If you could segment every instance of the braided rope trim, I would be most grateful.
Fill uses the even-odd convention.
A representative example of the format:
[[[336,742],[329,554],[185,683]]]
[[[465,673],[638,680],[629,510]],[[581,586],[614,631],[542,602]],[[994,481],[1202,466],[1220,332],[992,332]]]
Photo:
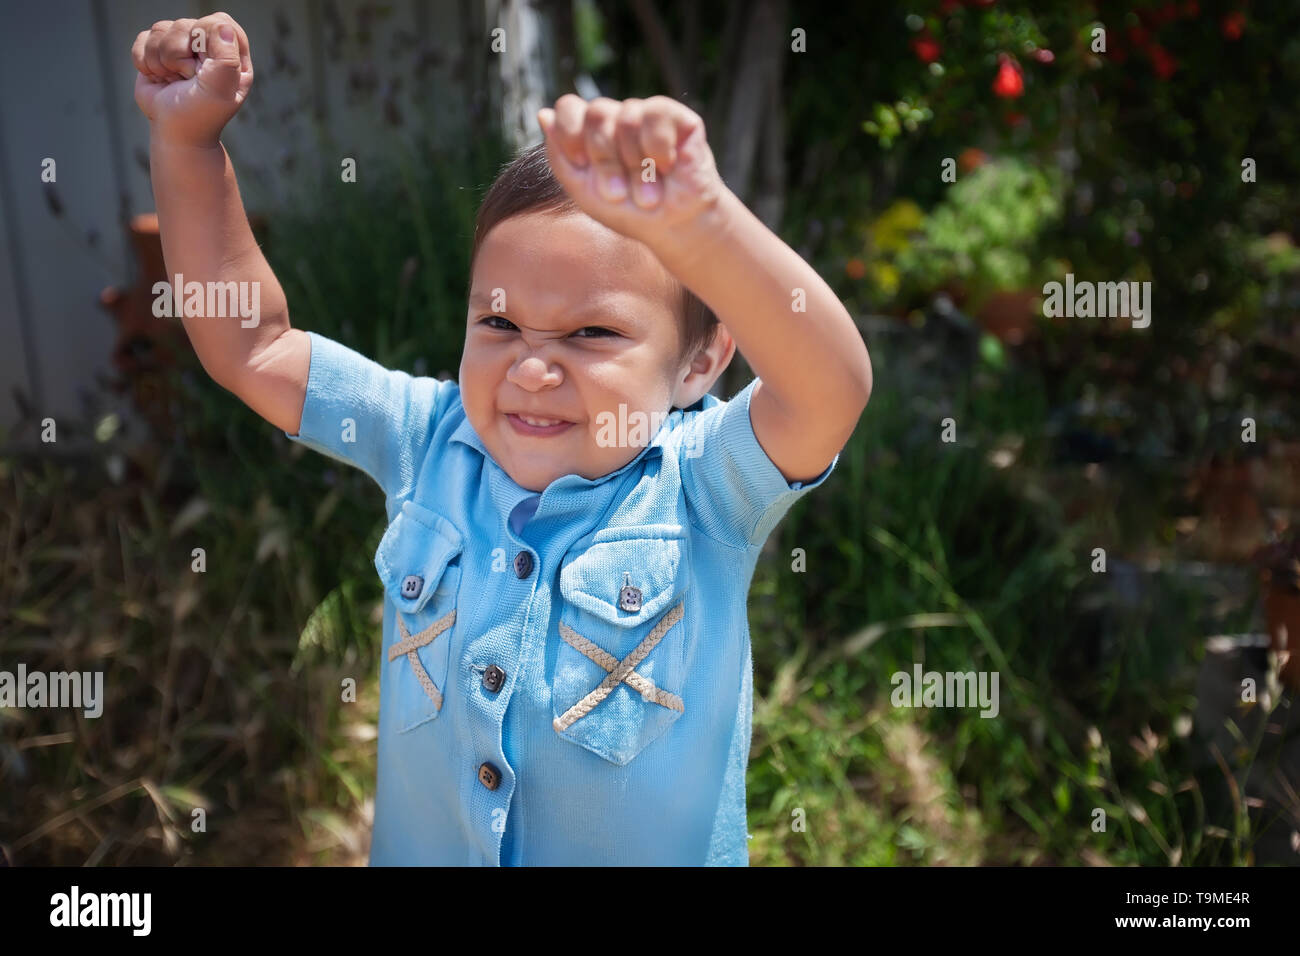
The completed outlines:
[[[455,608],[414,636],[410,635],[400,611],[397,616],[401,640],[390,647],[388,653],[389,662],[404,654],[410,663],[414,673],[425,692],[433,702],[437,710],[441,709],[443,697],[429,676],[418,655],[418,648],[431,643],[434,639],[453,625],[456,613]]]
[[[669,629],[683,617],[684,601],[665,614],[647,636],[621,661],[562,623],[558,626],[562,639],[609,672],[599,685],[560,716],[553,719],[553,727],[558,733],[566,730],[575,722],[588,714],[622,682],[626,682],[641,694],[645,701],[684,712],[684,705],[680,697],[660,689],[650,680],[637,673],[634,668],[654,649]]]
[[[624,678],[625,682],[637,690],[646,701],[684,712],[684,705],[680,697],[657,687],[653,681],[633,670]],[[572,646],[608,672],[612,672],[619,664],[617,659],[592,642],[573,631],[565,625],[561,624],[561,636]]]

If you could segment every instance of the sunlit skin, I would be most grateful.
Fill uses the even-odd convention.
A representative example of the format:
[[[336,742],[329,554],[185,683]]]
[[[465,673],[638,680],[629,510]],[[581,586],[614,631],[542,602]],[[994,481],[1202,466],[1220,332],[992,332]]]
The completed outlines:
[[[628,443],[604,448],[598,441],[604,411],[618,417],[620,404],[626,406],[625,421],[635,422],[637,412],[656,425],[672,407],[686,407],[703,396],[729,361],[736,348],[725,328],[720,328],[711,346],[687,361],[681,361],[681,293],[673,278],[644,244],[616,233],[581,213],[529,213],[501,221],[485,236],[474,265],[459,383],[467,418],[495,461],[519,486],[538,493],[559,477],[572,473],[593,480],[617,470],[637,456],[644,446]],[[520,434],[507,413],[570,421],[572,425],[553,435]],[[504,292],[504,308],[493,310],[496,289]]]

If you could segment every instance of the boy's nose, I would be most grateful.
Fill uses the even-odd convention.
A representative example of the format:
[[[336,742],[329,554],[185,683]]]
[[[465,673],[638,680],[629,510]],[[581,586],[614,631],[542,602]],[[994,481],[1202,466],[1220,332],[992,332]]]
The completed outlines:
[[[522,388],[534,390],[557,386],[563,382],[563,375],[558,365],[546,362],[542,357],[531,353],[526,355],[512,366],[507,377],[510,382]]]

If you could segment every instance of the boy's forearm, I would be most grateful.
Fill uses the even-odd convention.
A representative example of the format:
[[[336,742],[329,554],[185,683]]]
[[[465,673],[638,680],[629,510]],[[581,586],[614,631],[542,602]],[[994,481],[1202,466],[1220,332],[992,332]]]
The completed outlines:
[[[215,310],[226,314],[207,315],[208,296],[204,295],[203,315],[186,315],[184,294],[173,303],[173,315],[181,317],[189,339],[205,369],[218,383],[227,384],[262,349],[289,328],[286,300],[281,288],[252,235],[239,194],[233,167],[222,144],[203,147],[172,144],[153,134],[150,146],[151,175],[168,282],[173,283],[178,273],[184,282],[215,283],[257,283],[241,288],[248,301],[257,301],[256,322],[224,307]],[[229,302],[218,296],[213,302]]]
[[[807,414],[826,416],[841,408],[855,422],[873,387],[868,349],[846,308],[817,272],[757,218],[730,190],[724,190],[715,208],[687,231],[653,250],[668,269],[710,307],[732,335],[736,345],[764,386],[796,420]]]

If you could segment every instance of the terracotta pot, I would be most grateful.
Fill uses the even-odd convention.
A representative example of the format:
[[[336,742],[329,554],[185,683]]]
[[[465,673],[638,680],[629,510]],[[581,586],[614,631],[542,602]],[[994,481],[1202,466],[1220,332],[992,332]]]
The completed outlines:
[[[117,323],[118,333],[112,352],[112,363],[118,374],[113,386],[120,393],[129,393],[138,412],[165,436],[172,432],[173,390],[170,385],[170,372],[179,363],[197,363],[181,320],[154,317],[154,283],[172,280],[167,274],[156,213],[146,213],[133,217],[128,226],[129,239],[138,267],[136,282],[128,288],[110,287],[101,291],[100,302]],[[250,226],[259,242],[267,224],[261,216],[249,215]]]
[[[1263,602],[1272,649],[1276,652],[1288,654],[1280,673],[1281,683],[1292,691],[1300,691],[1300,528],[1281,541],[1258,549],[1253,556],[1264,588]]]
[[[1034,288],[994,293],[984,304],[977,316],[980,325],[988,332],[994,335],[1005,345],[1018,346],[1036,336],[1038,331],[1035,319],[1035,302],[1041,293]]]
[[[1184,544],[1188,549],[1203,560],[1222,562],[1244,562],[1250,560],[1261,540],[1265,539],[1270,529],[1258,497],[1256,469],[1251,460],[1226,458],[1217,454],[1199,466],[1187,493],[1196,503],[1202,519],[1196,530]]]
[[[112,353],[112,363],[118,374],[112,386],[120,393],[129,393],[136,409],[156,430],[169,435],[173,425],[170,412],[172,403],[166,375],[176,362],[178,354],[189,348],[181,322],[153,316],[153,284],[167,279],[156,214],[143,214],[133,218],[128,227],[130,242],[138,267],[136,282],[128,288],[110,287],[103,290],[99,299],[116,321],[118,332]]]

